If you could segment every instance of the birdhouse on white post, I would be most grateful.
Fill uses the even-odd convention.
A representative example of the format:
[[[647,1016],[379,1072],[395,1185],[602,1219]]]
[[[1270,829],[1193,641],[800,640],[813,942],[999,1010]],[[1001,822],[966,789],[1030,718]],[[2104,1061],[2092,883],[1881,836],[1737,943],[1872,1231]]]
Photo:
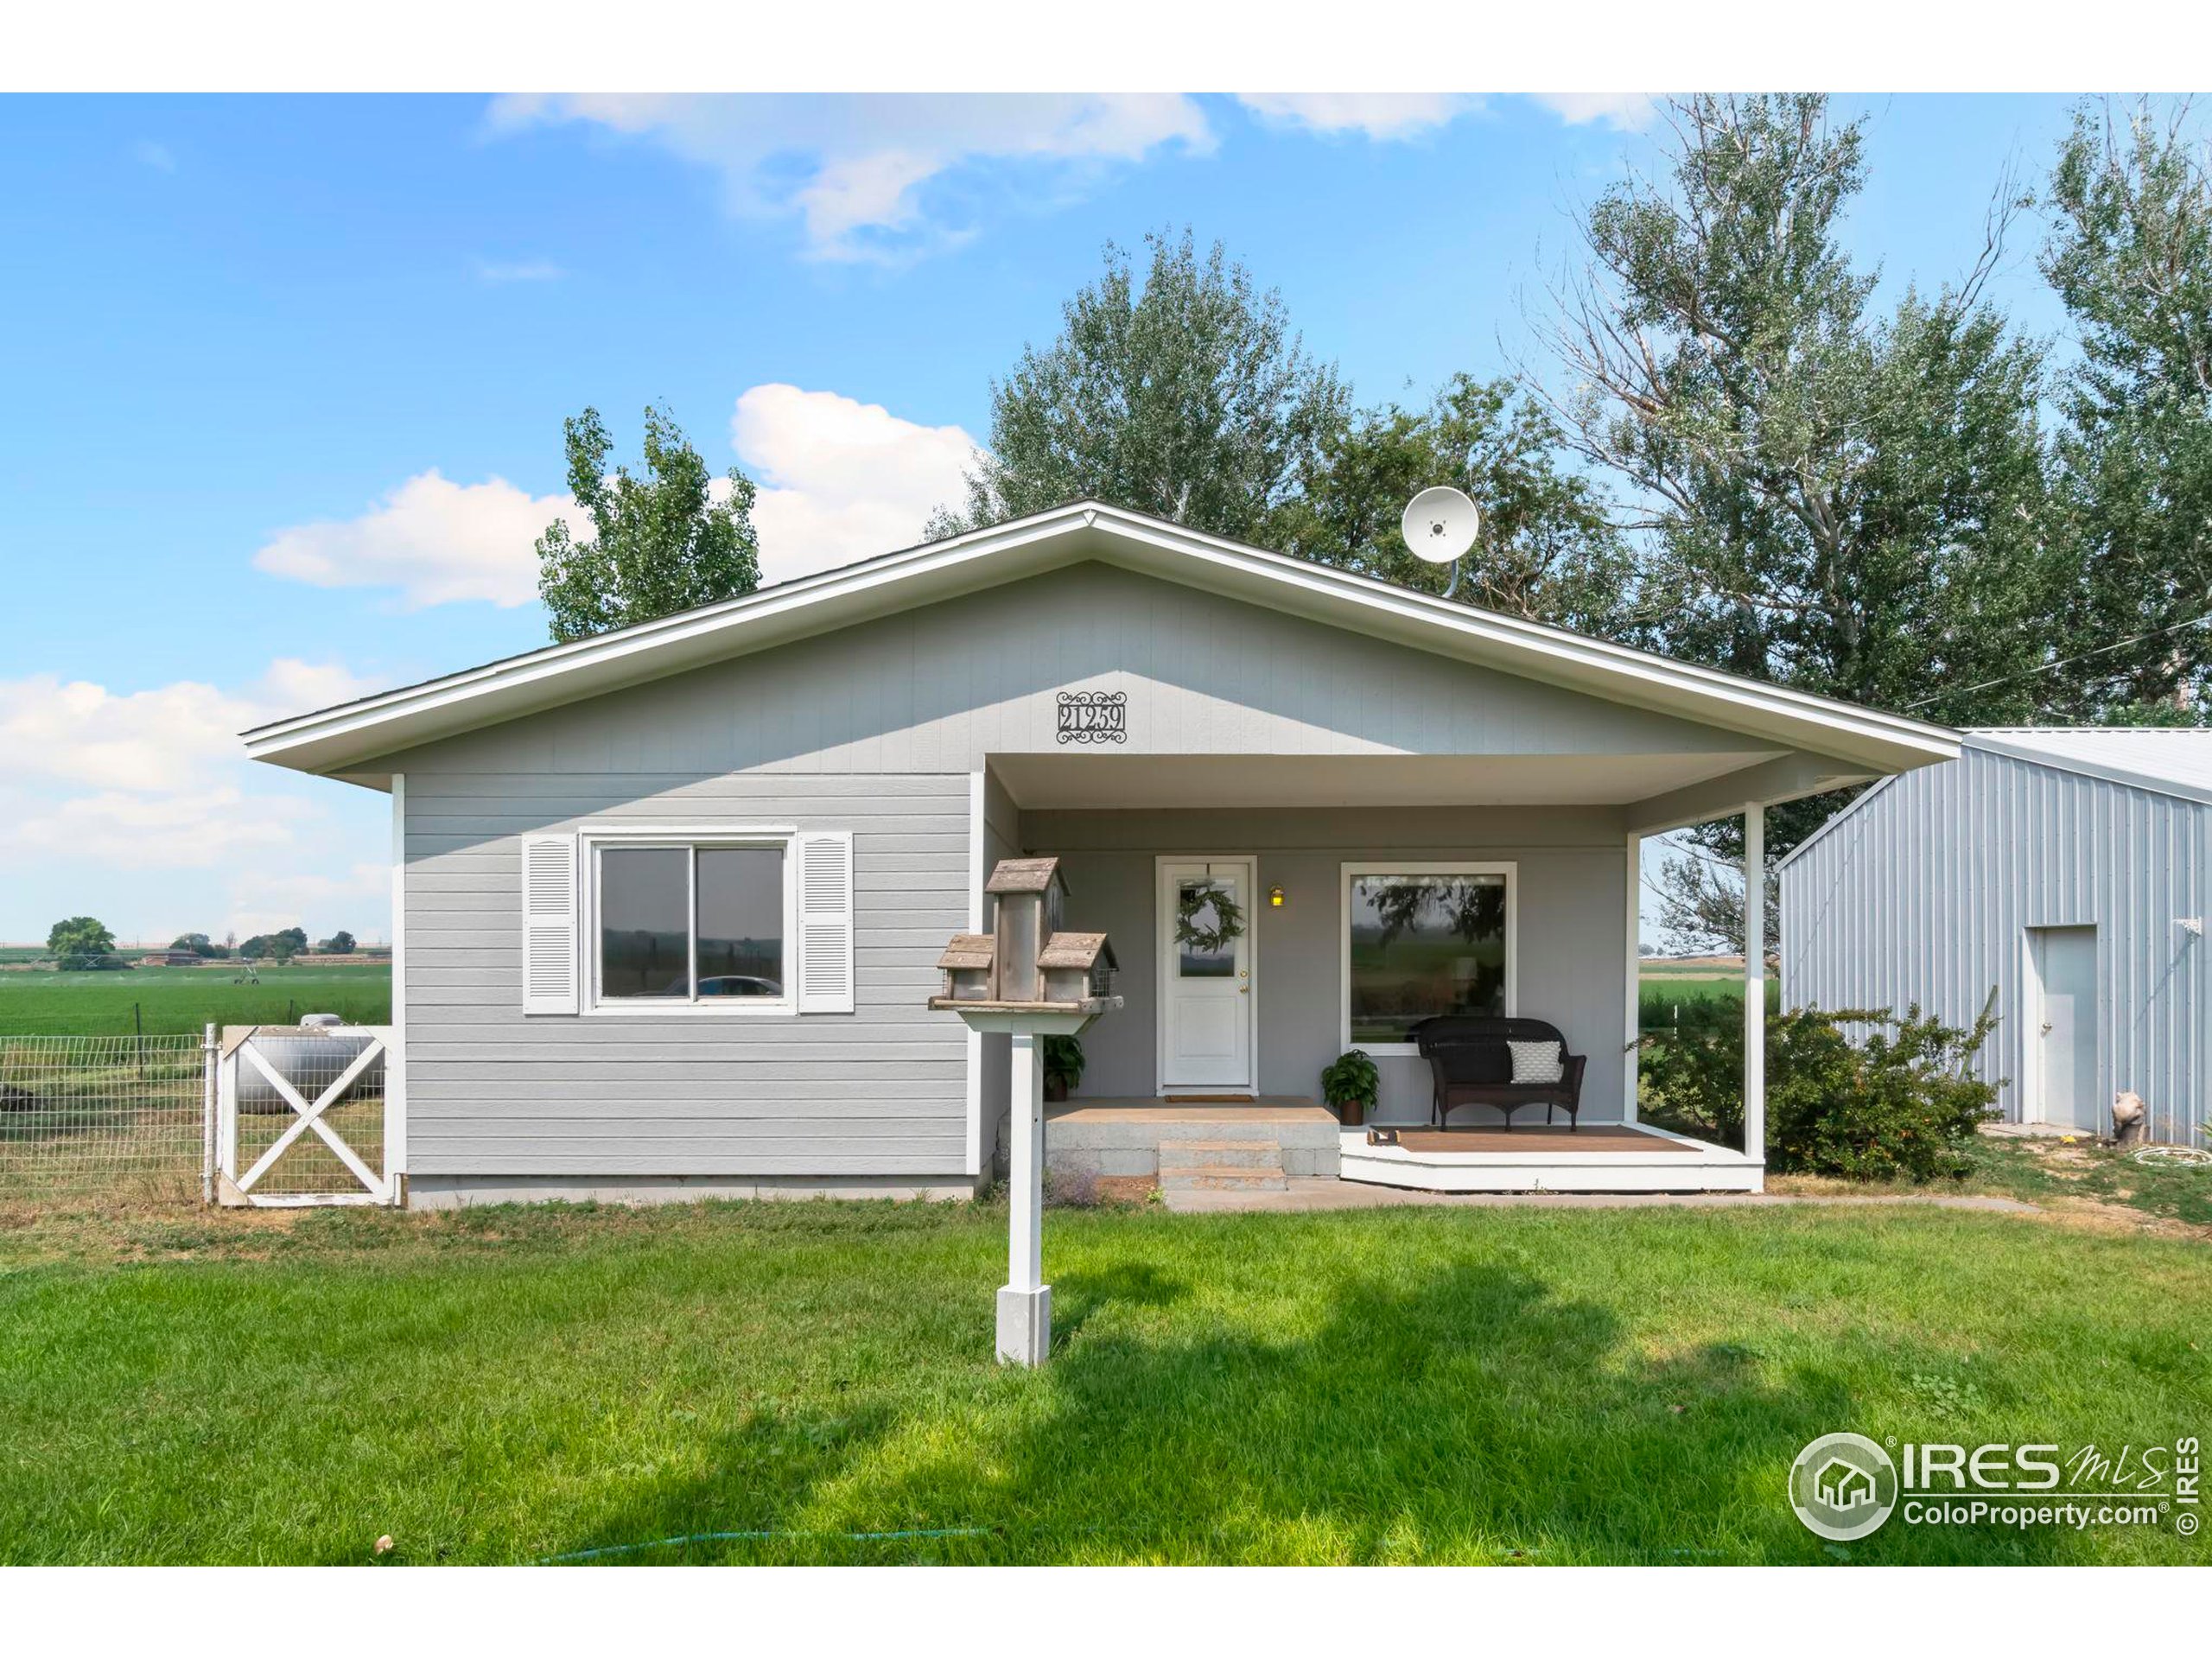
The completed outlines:
[[[1055,857],[1001,860],[985,887],[998,902],[993,934],[955,934],[938,963],[943,982],[929,1007],[958,1014],[972,1029],[1011,1035],[1010,1280],[997,1294],[997,1353],[1004,1360],[1029,1366],[1041,1363],[1049,1353],[1051,1291],[1041,1279],[1043,1079],[1038,1039],[1044,1035],[1077,1035],[1101,1014],[1119,1010],[1123,1000],[1111,990],[1116,962],[1106,935],[1062,930],[1066,893]]]

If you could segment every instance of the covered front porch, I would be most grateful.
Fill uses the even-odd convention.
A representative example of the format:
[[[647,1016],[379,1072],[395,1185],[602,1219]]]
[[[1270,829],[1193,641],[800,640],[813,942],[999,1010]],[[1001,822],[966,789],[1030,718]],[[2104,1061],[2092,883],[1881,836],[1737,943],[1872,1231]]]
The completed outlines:
[[[1737,791],[1795,792],[1826,776],[1740,754],[1429,756],[1273,755],[1218,759],[1075,753],[993,756],[978,799],[977,874],[1014,854],[1056,856],[1066,883],[1068,925],[1110,935],[1124,1007],[1084,1033],[1081,1077],[1047,1116],[1047,1160],[1071,1176],[1199,1183],[1230,1189],[1321,1177],[1445,1192],[1758,1192],[1762,1160],[1638,1122],[1639,868],[1643,836],[1734,807],[1745,817],[1756,871],[1764,804]],[[1415,1027],[1435,1015],[1533,1020],[1554,1031],[1576,1077],[1574,1112],[1459,1102],[1434,1128],[1434,1087]],[[1392,1144],[1342,1127],[1327,1104],[1322,1072],[1351,1049],[1372,1059],[1377,1084],[1366,1122],[1398,1132]],[[1751,1147],[1763,1146],[1763,1041],[1751,1043],[1745,1085]],[[1764,1021],[1764,952],[1746,952],[1747,1020]],[[983,1116],[995,1123],[986,1050]]]

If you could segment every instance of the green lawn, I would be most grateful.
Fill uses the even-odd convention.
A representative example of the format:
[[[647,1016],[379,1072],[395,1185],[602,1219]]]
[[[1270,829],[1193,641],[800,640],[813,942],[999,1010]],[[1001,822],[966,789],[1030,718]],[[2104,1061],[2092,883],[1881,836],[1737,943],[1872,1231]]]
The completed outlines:
[[[1855,1546],[1827,1548],[1800,1527],[1783,1500],[1789,1461],[1815,1434],[1842,1428],[1910,1439],[2162,1443],[2212,1423],[2212,1255],[2201,1245],[1938,1210],[1402,1210],[1302,1216],[1173,1217],[1156,1210],[1052,1213],[1046,1230],[1058,1344],[1047,1370],[1025,1375],[990,1363],[992,1293],[1005,1268],[1002,1210],[795,1203],[628,1212],[492,1210],[446,1217],[353,1212],[88,1222],[33,1216],[0,1231],[0,1560],[361,1562],[388,1532],[398,1561],[515,1561],[708,1533],[772,1534],[630,1551],[620,1560],[899,1561],[2204,1561],[2206,1543],[2171,1531],[1887,1528]]]
[[[207,1024],[284,1024],[308,1012],[333,1012],[359,1024],[387,1024],[391,1010],[391,970],[388,965],[263,967],[255,982],[238,982],[244,970],[232,968],[142,969],[97,972],[0,971],[0,1034],[99,1034],[131,1033],[136,1007],[145,1033],[198,1032]]]

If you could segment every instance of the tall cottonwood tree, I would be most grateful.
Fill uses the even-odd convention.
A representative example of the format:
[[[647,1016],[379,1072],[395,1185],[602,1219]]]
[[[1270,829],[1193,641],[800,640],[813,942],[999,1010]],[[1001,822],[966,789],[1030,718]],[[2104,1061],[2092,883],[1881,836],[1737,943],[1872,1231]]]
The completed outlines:
[[[2212,611],[2212,144],[2196,129],[2186,101],[2164,110],[2145,100],[2123,109],[2085,105],[2060,149],[2045,198],[2055,220],[2041,264],[2073,321],[2082,356],[2065,388],[2057,487],[2080,536],[2082,556],[2065,654],[2080,659],[2050,678],[2053,702],[2076,718],[2202,719],[2212,664],[2212,630],[2180,626]]]
[[[1408,500],[1425,486],[1459,486],[1479,505],[1482,528],[1477,548],[1465,559],[1455,596],[1468,603],[1607,638],[1627,640],[1644,631],[1633,610],[1634,569],[1626,543],[1610,521],[1606,503],[1590,480],[1561,467],[1561,435],[1547,410],[1508,379],[1483,382],[1464,373],[1451,378],[1425,408],[1408,409],[1395,404],[1348,412],[1323,435],[1294,496],[1268,526],[1270,544],[1309,559],[1435,593],[1448,582],[1446,571],[1414,557],[1402,541],[1400,521]]]
[[[644,475],[620,466],[607,471],[613,443],[598,410],[589,407],[563,423],[570,493],[592,518],[593,536],[578,541],[564,519],[556,519],[536,544],[541,564],[540,591],[556,642],[576,639],[753,591],[759,580],[756,537],[749,518],[756,487],[735,467],[726,474],[727,492],[715,499],[715,480],[665,407],[645,410]]]
[[[1620,482],[1645,559],[1643,579],[1659,644],[1675,655],[1821,694],[1960,723],[2018,718],[2037,695],[2018,676],[2049,658],[2067,553],[2047,499],[2037,405],[2043,389],[2042,348],[2014,334],[1981,296],[2012,202],[1993,207],[1984,256],[1958,284],[1929,295],[1910,287],[1885,311],[1873,302],[1879,271],[1857,268],[1841,242],[1841,216],[1865,184],[1862,124],[1832,122],[1819,96],[1694,97],[1669,104],[1666,175],[1632,175],[1601,194],[1582,227],[1586,257],[1542,325],[1561,377],[1550,401],[1574,450]],[[1840,803],[1833,797],[1770,813],[1769,849],[1785,852]],[[1740,857],[1740,827],[1732,820],[1697,832],[1709,852]]]
[[[1311,360],[1290,325],[1279,292],[1259,289],[1245,266],[1230,260],[1219,243],[1201,257],[1188,229],[1179,237],[1147,235],[1148,262],[1141,281],[1129,252],[1109,243],[1103,275],[1065,303],[1060,333],[1047,348],[1027,347],[1007,379],[993,382],[990,448],[976,454],[962,508],[939,510],[928,531],[945,536],[1090,496],[1223,536],[1261,541],[1270,519],[1294,493],[1324,435],[1341,419],[1346,394],[1332,367]]]

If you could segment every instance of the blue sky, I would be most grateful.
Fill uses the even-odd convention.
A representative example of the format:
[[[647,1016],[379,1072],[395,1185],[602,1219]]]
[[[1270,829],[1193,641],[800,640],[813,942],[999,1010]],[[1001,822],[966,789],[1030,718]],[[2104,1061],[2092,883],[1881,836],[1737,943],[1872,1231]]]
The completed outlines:
[[[715,467],[739,463],[766,487],[758,522],[771,579],[911,541],[988,423],[988,380],[1054,330],[1063,297],[1097,272],[1101,244],[1187,223],[1281,289],[1312,351],[1337,362],[1364,398],[1415,396],[1454,370],[1500,373],[1526,346],[1523,311],[1571,241],[1573,210],[1654,149],[1638,99],[1295,99],[1262,107],[1225,98],[838,99],[779,96],[728,99],[12,98],[0,106],[0,480],[9,628],[0,692],[0,940],[41,938],[57,917],[90,912],[130,938],[288,925],[381,937],[389,926],[385,798],[243,764],[229,735],[242,724],[542,644],[529,541],[562,505],[561,419],[593,403],[632,454],[643,404],[665,399]],[[2066,99],[1967,95],[1842,101],[1871,112],[1870,183],[1850,234],[1894,284],[1955,276],[1976,253],[1991,187],[2009,157],[2037,178],[2067,121]],[[2056,334],[2061,318],[2033,270],[2031,222],[1993,292],[2027,329]]]

